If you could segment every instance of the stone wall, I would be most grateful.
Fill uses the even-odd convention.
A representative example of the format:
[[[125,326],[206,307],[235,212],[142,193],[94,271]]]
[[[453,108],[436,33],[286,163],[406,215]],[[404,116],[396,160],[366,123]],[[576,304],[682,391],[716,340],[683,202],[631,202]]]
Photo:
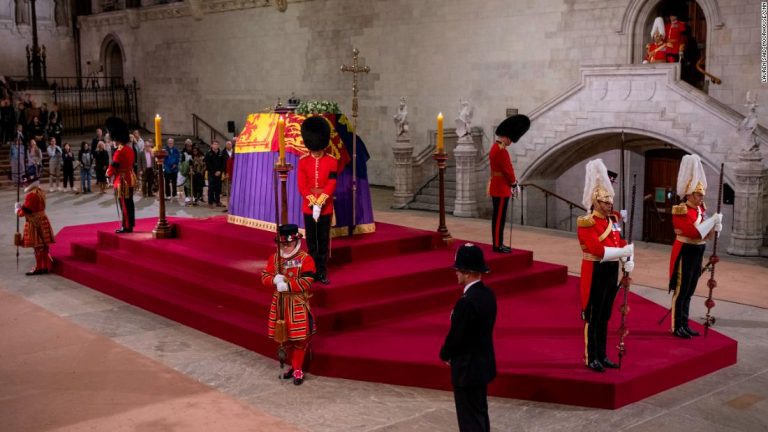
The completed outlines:
[[[47,65],[48,76],[75,76],[75,65],[74,44],[70,25],[56,25],[55,19],[54,0],[37,0],[36,4],[39,44],[46,46]],[[26,45],[32,46],[32,34],[31,25],[22,24],[16,25],[16,0],[0,0],[0,56],[0,75],[27,77]]]
[[[490,132],[511,107],[527,113],[577,83],[580,65],[627,63],[631,49],[629,38],[618,33],[628,7],[637,0],[603,0],[589,1],[551,0],[516,2],[497,0],[474,2],[455,0],[391,0],[385,1],[329,0],[291,1],[283,14],[261,1],[228,2],[215,0],[204,2],[186,2],[97,15],[81,19],[84,60],[99,60],[104,37],[112,33],[126,50],[126,77],[136,77],[142,85],[141,116],[148,121],[155,112],[162,112],[168,120],[167,130],[187,134],[191,129],[190,112],[194,112],[223,130],[227,120],[235,120],[240,127],[246,114],[274,105],[278,97],[324,98],[337,100],[349,113],[351,77],[340,74],[339,65],[350,61],[352,47],[360,48],[363,62],[372,67],[372,73],[361,79],[360,131],[371,151],[370,178],[373,184],[393,185],[391,146],[395,136],[391,120],[401,96],[408,96],[414,151],[426,147],[436,112],[443,111],[448,122],[453,120],[460,98],[469,98],[475,107],[475,124]],[[724,79],[723,87],[712,87],[711,94],[741,113],[745,91],[759,87],[759,25],[756,1],[705,1],[705,12],[717,7],[723,26],[711,29],[709,68]],[[486,152],[492,137],[485,135],[484,144]]]

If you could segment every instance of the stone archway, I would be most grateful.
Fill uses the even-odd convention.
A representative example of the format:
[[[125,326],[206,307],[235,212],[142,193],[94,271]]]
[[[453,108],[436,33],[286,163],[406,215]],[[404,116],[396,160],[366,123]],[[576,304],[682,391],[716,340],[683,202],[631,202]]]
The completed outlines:
[[[736,186],[736,195],[740,196],[739,179],[735,172],[742,149],[737,130],[745,116],[679,79],[679,64],[651,64],[645,65],[581,67],[581,80],[559,96],[529,113],[532,122],[530,131],[512,148],[515,167],[523,182],[538,181],[543,168],[554,162],[570,167],[599,150],[601,137],[632,134],[702,156],[711,184],[716,185],[720,163],[725,163],[725,182]],[[768,132],[761,126],[754,131],[754,138],[763,145],[768,143]],[[574,153],[572,149],[580,144],[583,151]],[[762,221],[762,213],[753,217]],[[745,190],[742,194],[746,198],[749,192]]]
[[[616,32],[626,37],[627,54],[626,61],[631,64],[640,63],[645,50],[644,48],[650,21],[654,20],[653,12],[663,0],[631,0],[626,8],[622,19]],[[706,40],[705,44],[711,47],[712,32],[722,28],[725,24],[721,13],[719,4],[717,0],[695,0],[702,10],[708,24]]]
[[[113,34],[108,34],[102,42],[101,53],[101,63],[104,68],[104,75],[112,80],[111,84],[119,85],[123,84],[125,56],[125,52],[119,38]]]
[[[706,165],[717,167],[724,162],[737,162],[739,149],[735,142],[738,126],[745,116],[678,79],[678,64],[645,65],[581,67],[581,80],[561,95],[536,109],[529,115],[532,121],[531,129],[514,148],[515,165],[524,179],[549,155],[584,137],[602,132],[631,131],[667,142],[688,152],[699,154]],[[762,143],[768,142],[768,132],[758,127],[757,138]],[[732,183],[733,176],[727,163],[725,177]]]

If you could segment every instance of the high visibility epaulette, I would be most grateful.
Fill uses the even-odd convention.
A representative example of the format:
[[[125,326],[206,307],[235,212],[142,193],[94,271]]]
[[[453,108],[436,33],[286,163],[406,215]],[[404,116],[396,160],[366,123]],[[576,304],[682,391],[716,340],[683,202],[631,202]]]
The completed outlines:
[[[675,215],[686,215],[688,210],[688,207],[686,203],[682,203],[680,204],[672,207],[672,214]]]
[[[577,226],[580,228],[587,228],[591,227],[595,225],[595,221],[593,216],[594,215],[591,214],[587,215],[578,217],[577,222]]]

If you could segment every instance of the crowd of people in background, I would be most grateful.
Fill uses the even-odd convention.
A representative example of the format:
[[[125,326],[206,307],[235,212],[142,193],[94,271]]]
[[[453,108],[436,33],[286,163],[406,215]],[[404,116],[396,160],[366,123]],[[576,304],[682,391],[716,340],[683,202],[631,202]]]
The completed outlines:
[[[110,190],[106,173],[117,145],[103,129],[96,129],[94,137],[90,141],[84,140],[79,143],[62,142],[63,127],[59,108],[54,104],[50,111],[46,103],[37,105],[27,93],[15,107],[9,93],[0,90],[0,145],[10,145],[8,175],[14,185],[26,171],[34,168],[42,179],[48,178],[48,192],[61,191],[88,195],[94,191],[103,194]],[[164,187],[166,201],[176,200],[185,205],[195,206],[207,203],[209,207],[224,207],[221,197],[229,195],[234,165],[234,141],[226,141],[222,150],[219,140],[212,141],[209,151],[204,152],[187,138],[182,149],[177,148],[173,137],[167,140],[165,147],[168,153],[162,168],[156,165],[153,153],[154,144],[151,139],[143,139],[140,130],[134,130],[130,137],[130,145],[135,153],[134,170],[141,186],[136,192],[143,198],[157,198],[158,187]],[[79,184],[75,182],[76,172],[79,178]],[[162,181],[157,181],[160,174]]]

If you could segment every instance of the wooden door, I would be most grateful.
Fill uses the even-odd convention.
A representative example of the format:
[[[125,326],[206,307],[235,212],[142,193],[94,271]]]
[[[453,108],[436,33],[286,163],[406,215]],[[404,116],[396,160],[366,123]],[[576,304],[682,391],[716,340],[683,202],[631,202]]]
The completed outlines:
[[[681,150],[673,149],[659,149],[646,151],[645,170],[643,220],[643,240],[646,241],[667,244],[672,244],[675,237],[673,229],[671,215],[672,206],[678,203],[676,191],[677,176],[681,159],[687,153]]]

